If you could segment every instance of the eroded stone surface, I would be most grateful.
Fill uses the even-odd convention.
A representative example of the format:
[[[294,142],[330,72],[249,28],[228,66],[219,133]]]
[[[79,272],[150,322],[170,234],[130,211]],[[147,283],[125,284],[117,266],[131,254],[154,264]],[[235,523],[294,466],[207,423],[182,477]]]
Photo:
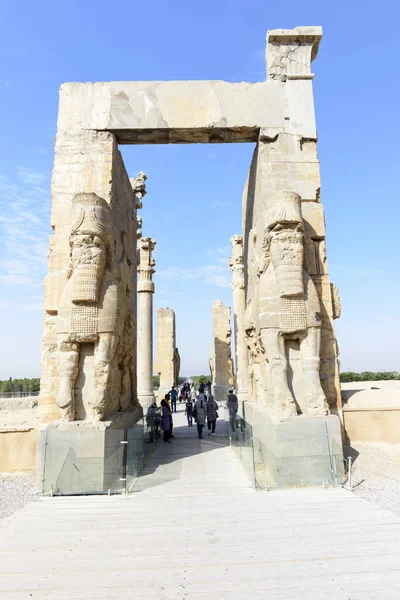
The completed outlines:
[[[148,238],[141,238],[138,244],[137,259],[138,272],[139,276],[138,287],[138,345],[137,368],[138,398],[144,410],[154,401],[153,386],[152,378],[153,374],[153,301],[154,285],[152,278],[155,271],[155,261],[152,255],[156,244],[155,239]]]
[[[246,307],[245,329],[249,354],[249,399],[265,402],[276,419],[286,418],[305,411],[316,416],[325,414],[326,402],[334,409],[340,406],[337,354],[338,350],[333,330],[333,318],[339,315],[337,294],[329,281],[325,242],[325,225],[320,196],[319,167],[315,142],[294,135],[280,134],[270,138],[264,131],[255,152],[243,196],[244,262],[245,269]]]
[[[232,246],[232,255],[229,260],[229,264],[232,274],[232,280],[231,284],[233,296],[233,309],[234,331],[235,348],[236,382],[236,388],[238,397],[243,400],[247,399],[248,377],[248,352],[245,339],[245,325],[244,320],[246,304],[245,293],[244,268],[243,259],[243,235],[235,235],[230,238]]]
[[[71,388],[61,393],[59,403],[65,418],[74,418],[73,400],[81,396],[79,415],[103,418],[109,412],[136,406],[136,239],[141,237],[141,223],[137,216],[145,190],[145,174],[129,181],[116,143],[174,143],[258,141],[243,198],[243,260],[238,253],[240,244],[235,242],[232,260],[238,388],[248,392],[250,399],[266,404],[277,419],[295,415],[301,410],[320,417],[326,411],[325,399],[332,408],[340,407],[337,353],[332,321],[340,315],[340,302],[336,288],[330,284],[325,241],[325,225],[320,196],[320,179],[316,140],[311,63],[315,59],[322,33],[319,27],[298,27],[292,30],[269,31],[267,47],[267,81],[258,83],[229,83],[221,81],[160,81],[63,84],[60,93],[60,107],[52,187],[53,200],[52,221],[54,232],[50,244],[49,268],[46,285],[41,412],[48,421],[61,415],[55,402],[61,375]],[[157,370],[162,374],[161,395],[177,382],[179,363],[174,326],[160,327],[157,355]],[[99,198],[104,204],[97,219],[105,222],[105,234],[96,226],[88,231],[72,231],[74,198],[81,194]],[[224,387],[233,383],[232,362],[229,349],[230,327],[225,314],[221,315]],[[141,276],[142,313],[150,314],[151,283]],[[99,329],[111,290],[115,290],[107,332]],[[210,362],[215,382],[220,378],[219,355],[214,344]],[[144,369],[148,386],[149,366]],[[243,350],[244,333],[248,351]]]
[[[179,353],[176,347],[176,337],[175,314],[173,310],[168,308],[159,308],[157,311],[157,345],[155,371],[160,375],[160,385],[158,393],[159,400],[163,399],[164,395],[170,391],[172,385],[177,385],[178,382],[180,363]]]
[[[42,346],[42,368],[40,410],[43,422],[61,418],[65,420],[100,420],[120,410],[134,410],[137,404],[136,381],[136,272],[137,206],[144,192],[143,178],[139,177],[138,190],[133,191],[113,134],[91,131],[58,131],[52,185],[53,200],[51,221],[54,230],[50,243],[49,268],[45,286],[45,325]]]
[[[230,307],[224,307],[222,301],[218,300],[213,303],[212,310],[213,338],[210,356],[210,367],[212,379],[212,392],[216,401],[225,401],[229,387],[233,385],[234,381],[233,372],[233,364],[231,352],[231,327],[230,323],[231,315],[231,311]]]

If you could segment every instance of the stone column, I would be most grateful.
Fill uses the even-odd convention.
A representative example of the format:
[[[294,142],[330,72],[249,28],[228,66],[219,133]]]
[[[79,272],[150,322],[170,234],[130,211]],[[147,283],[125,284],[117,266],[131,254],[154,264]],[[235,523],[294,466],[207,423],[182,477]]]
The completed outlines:
[[[137,371],[138,399],[145,412],[154,399],[152,378],[153,376],[153,303],[154,285],[152,278],[154,271],[155,262],[152,257],[152,253],[155,247],[156,243],[154,239],[146,237],[141,239],[138,244],[138,261],[137,259],[139,278],[137,291],[138,293],[138,338]]]
[[[236,385],[238,398],[241,400],[247,400],[248,370],[248,353],[245,340],[244,331],[244,318],[246,305],[244,275],[243,252],[243,235],[235,235],[230,238],[232,245],[232,255],[229,261],[229,265],[232,273],[232,280],[231,284],[233,296],[234,329],[235,351],[236,375]]]

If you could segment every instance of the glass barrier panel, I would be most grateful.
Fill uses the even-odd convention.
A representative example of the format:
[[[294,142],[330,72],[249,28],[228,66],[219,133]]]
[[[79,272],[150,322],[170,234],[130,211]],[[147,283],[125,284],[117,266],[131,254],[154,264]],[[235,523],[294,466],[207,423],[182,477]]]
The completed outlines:
[[[318,422],[315,422],[315,431],[311,426],[311,431],[309,436],[297,431],[290,433],[281,432],[278,436],[274,434],[274,430],[269,427],[259,427],[253,428],[253,438],[255,477],[257,486],[261,489],[270,488],[304,487],[315,486],[334,487],[338,485],[338,467],[337,458],[333,456],[328,438]]]
[[[324,423],[318,420],[312,421],[299,421],[288,426],[278,427],[271,423],[264,425],[251,427],[242,417],[230,411],[228,416],[230,445],[242,463],[247,473],[257,488],[262,489],[318,486],[335,487],[345,480],[341,445],[336,441]]]
[[[68,495],[121,493],[125,491],[124,446],[124,430],[95,430],[82,428],[74,430],[49,429],[45,432],[42,487],[43,495]]]
[[[149,440],[150,434],[152,432],[152,428],[146,425],[145,419],[140,420],[135,426],[127,431],[127,449],[126,472],[126,489],[127,493],[132,492],[134,484],[143,466],[145,453],[145,439]],[[154,441],[148,444],[154,446]]]
[[[337,485],[343,485],[347,478],[345,472],[345,460],[343,454],[343,449],[342,445],[338,443],[334,440],[332,440],[332,449],[331,447],[332,454],[333,466],[337,479]]]

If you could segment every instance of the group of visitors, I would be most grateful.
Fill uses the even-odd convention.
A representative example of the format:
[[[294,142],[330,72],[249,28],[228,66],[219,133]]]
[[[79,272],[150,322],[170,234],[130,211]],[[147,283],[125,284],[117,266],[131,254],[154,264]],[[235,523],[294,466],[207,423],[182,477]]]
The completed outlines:
[[[185,408],[185,412],[189,427],[193,426],[193,419],[196,423],[197,427],[198,436],[201,440],[203,437],[203,429],[206,423],[208,428],[209,435],[215,435],[216,423],[218,416],[218,405],[211,393],[208,398],[204,392],[201,392],[199,387],[199,393],[195,402],[190,398],[186,401]]]
[[[179,390],[179,400],[185,402],[185,413],[189,427],[193,427],[193,421],[196,422],[198,438],[202,440],[204,427],[207,425],[208,435],[214,436],[216,431],[216,425],[218,417],[218,404],[211,393],[206,394],[206,387],[209,392],[208,384],[199,384],[198,394],[193,383],[184,383]],[[159,436],[158,430],[160,426],[163,431],[163,439],[167,444],[174,437],[173,432],[173,412],[177,412],[176,404],[177,406],[178,393],[173,385],[170,390],[161,401],[161,407],[157,407],[156,401],[152,403],[147,410],[146,418],[147,424],[150,428],[150,441],[155,441]],[[230,387],[226,404],[229,411],[229,417],[231,429],[235,430],[236,417],[238,410],[238,400],[232,388]]]

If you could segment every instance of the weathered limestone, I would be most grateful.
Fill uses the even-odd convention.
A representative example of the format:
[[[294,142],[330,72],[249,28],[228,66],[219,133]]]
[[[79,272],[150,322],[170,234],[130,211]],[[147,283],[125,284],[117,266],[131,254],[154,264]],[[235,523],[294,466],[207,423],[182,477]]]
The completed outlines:
[[[237,395],[240,400],[247,400],[248,376],[248,351],[245,339],[245,323],[244,319],[246,304],[243,256],[243,235],[235,235],[230,238],[232,245],[232,255],[229,261],[230,268],[232,273],[232,280],[231,284],[233,295],[234,336],[235,344],[236,383]]]
[[[44,423],[60,419],[71,421],[85,421],[112,420],[112,415],[123,410],[135,416],[137,411],[136,376],[136,242],[137,232],[136,209],[142,193],[133,191],[114,137],[111,133],[90,131],[70,132],[58,131],[52,185],[53,200],[51,221],[54,232],[50,240],[49,268],[45,286],[45,326],[43,340],[40,410]],[[144,187],[139,176],[138,187]]]
[[[177,385],[179,376],[180,360],[178,349],[176,347],[176,336],[175,313],[172,309],[166,308],[159,308],[157,311],[157,345],[155,371],[160,375],[160,385],[158,393],[159,400],[163,399],[166,393],[168,393],[172,385]]]
[[[269,33],[267,55],[269,79],[282,81],[286,89],[293,127],[291,132],[278,132],[261,129],[243,197],[244,260],[246,297],[245,328],[250,361],[249,372],[249,397],[265,404],[272,419],[277,420],[294,417],[300,412],[316,417],[323,417],[330,406],[334,411],[341,408],[338,376],[337,346],[333,331],[333,319],[340,315],[340,304],[337,291],[330,283],[326,256],[324,215],[320,199],[319,165],[316,150],[316,136],[304,137],[294,120],[307,118],[314,124],[311,61],[315,58],[321,35],[319,28],[296,28],[296,30],[277,30]]]
[[[52,187],[53,201],[49,270],[46,280],[46,312],[43,342],[43,370],[40,408],[45,422],[62,417],[80,425],[90,423],[99,428],[122,423],[125,413],[138,414],[136,379],[136,240],[141,234],[137,213],[144,191],[145,176],[141,173],[131,186],[116,144],[121,143],[198,143],[253,141],[257,143],[243,199],[243,250],[244,284],[234,285],[235,330],[239,394],[252,400],[247,416],[252,426],[266,417],[278,427],[285,418],[297,422],[302,434],[309,429],[297,415],[307,413],[307,424],[318,420],[318,427],[310,426],[311,435],[320,435],[327,410],[341,411],[336,345],[332,320],[340,315],[340,301],[336,288],[330,282],[326,255],[324,215],[320,199],[320,183],[312,84],[311,62],[316,56],[322,33],[320,27],[298,27],[294,29],[269,31],[267,42],[267,82],[231,84],[223,81],[68,83],[60,89],[60,107]],[[164,308],[159,315],[157,370],[161,376],[161,397],[177,381],[179,366],[175,337],[175,315]],[[230,342],[229,309],[222,307],[221,325],[214,324],[214,340],[211,361],[215,397],[222,399],[233,378]],[[235,283],[243,276],[237,245],[231,264]],[[148,378],[148,352],[140,358],[146,361]],[[145,308],[139,309],[149,315],[149,300]]]
[[[230,323],[231,315],[231,311],[230,307],[224,307],[222,301],[218,300],[213,303],[212,309],[213,338],[210,356],[210,365],[212,385],[212,393],[216,401],[225,401],[229,387],[234,385],[233,368],[233,364],[231,352],[231,327]]]
[[[138,398],[141,405],[145,411],[154,400],[153,387],[153,296],[155,287],[153,282],[152,277],[155,272],[154,268],[155,264],[152,254],[156,244],[155,240],[151,238],[142,238],[138,244],[137,261],[139,277],[138,286],[138,343],[137,366]]]
[[[37,397],[25,397],[23,398],[14,398],[0,399],[0,473],[9,472],[34,471],[35,467],[37,434],[37,428],[40,422]]]
[[[83,129],[112,131],[117,137],[119,143],[199,143],[256,141],[258,127],[283,127],[285,114],[282,83],[276,81],[256,83],[230,83],[223,81],[124,81],[105,83],[64,83],[60,90],[60,109],[58,128],[62,130]]]
[[[257,141],[260,128],[267,128],[270,132],[295,133],[305,139],[317,139],[312,92],[312,76],[309,64],[316,56],[322,33],[321,27],[298,27],[292,30],[277,29],[269,32],[267,49],[268,75],[267,81],[255,83],[232,83],[220,81],[125,81],[90,83],[66,83],[61,86],[58,130],[107,130],[113,132],[120,143],[205,143]]]

